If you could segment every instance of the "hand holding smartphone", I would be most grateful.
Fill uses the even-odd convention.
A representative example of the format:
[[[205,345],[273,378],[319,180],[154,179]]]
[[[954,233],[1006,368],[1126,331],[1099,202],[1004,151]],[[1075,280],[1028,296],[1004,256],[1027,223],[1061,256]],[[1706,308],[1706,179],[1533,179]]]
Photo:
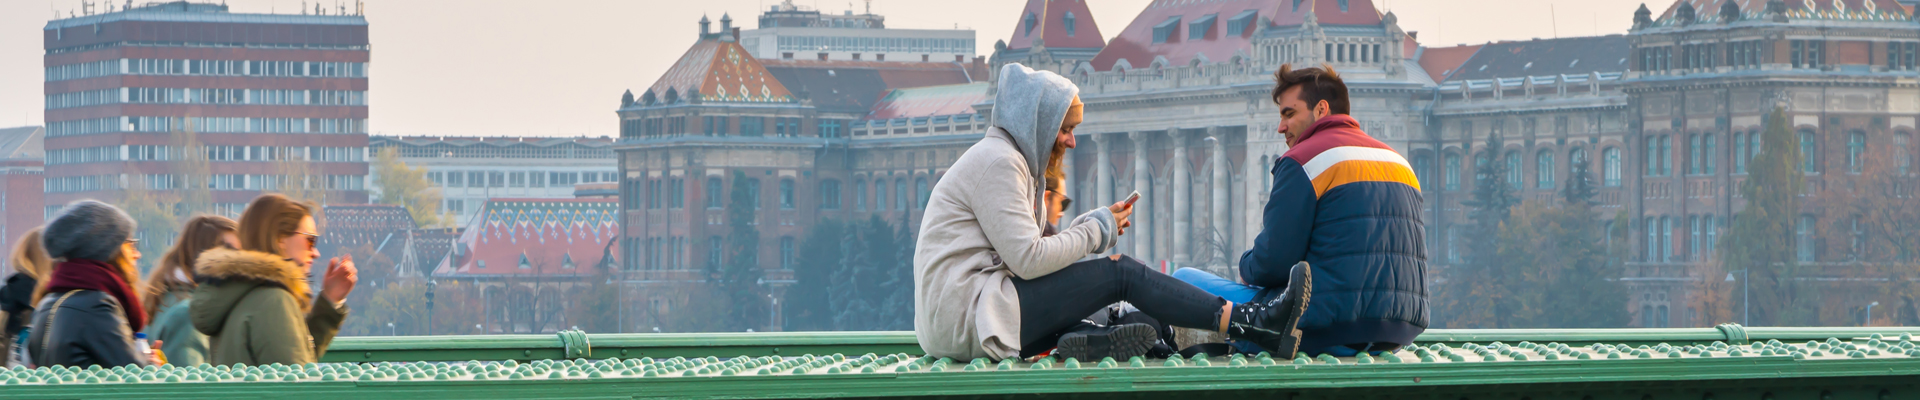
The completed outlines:
[[[1133,211],[1133,206],[1141,197],[1141,193],[1135,190],[1126,198],[1120,202],[1110,206],[1110,210],[1114,215],[1116,223],[1119,229],[1116,234],[1124,235],[1126,228],[1131,227],[1130,218]]]

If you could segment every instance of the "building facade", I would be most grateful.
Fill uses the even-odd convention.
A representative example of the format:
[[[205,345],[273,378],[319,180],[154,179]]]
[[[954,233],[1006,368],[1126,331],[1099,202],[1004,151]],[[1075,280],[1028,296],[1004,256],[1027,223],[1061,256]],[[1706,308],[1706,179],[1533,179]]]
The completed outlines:
[[[754,57],[764,60],[858,61],[901,62],[965,62],[975,53],[975,31],[959,29],[891,29],[886,27],[884,16],[873,14],[870,9],[858,16],[850,9],[838,15],[795,4],[790,0],[786,0],[760,15],[758,29],[738,31],[740,44]],[[720,21],[720,33],[735,32],[731,17],[724,14]],[[704,35],[709,27],[703,17],[701,28]]]
[[[323,191],[326,202],[365,203],[369,45],[366,19],[342,9],[317,9],[313,14],[236,14],[222,4],[175,2],[135,6],[130,3],[118,10],[51,21],[44,27],[47,167],[45,183],[49,207],[88,197],[118,202],[130,188],[163,191],[180,190],[189,185],[207,185],[216,209],[233,215],[257,194],[291,184]],[[294,183],[283,173],[262,173],[291,160],[310,164]],[[186,159],[206,160],[206,171],[181,171],[174,161]],[[184,155],[189,147],[205,154]]]
[[[0,245],[13,246],[26,232],[43,224],[47,215],[44,206],[44,128],[37,126],[0,128]],[[0,261],[0,277],[12,274],[12,260]]]
[[[455,216],[454,226],[465,227],[479,214],[482,203],[493,198],[571,199],[576,197],[576,185],[618,182],[616,162],[612,148],[613,139],[604,137],[403,137],[372,137],[369,142],[370,152],[375,154],[386,148],[395,148],[402,162],[413,168],[425,168],[428,181],[441,192],[443,198],[442,211]]]

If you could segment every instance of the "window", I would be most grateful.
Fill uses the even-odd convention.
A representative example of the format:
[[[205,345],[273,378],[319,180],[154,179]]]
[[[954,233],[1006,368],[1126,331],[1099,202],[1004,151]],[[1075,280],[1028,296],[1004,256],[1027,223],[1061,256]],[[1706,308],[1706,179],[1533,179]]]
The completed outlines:
[[[854,208],[857,210],[865,211],[867,205],[866,196],[867,188],[866,183],[864,180],[855,182],[854,198],[855,202]]]
[[[724,116],[706,116],[703,121],[704,133],[708,136],[724,136],[729,134],[729,119]]]
[[[712,209],[718,209],[724,206],[725,191],[722,183],[722,179],[717,177],[709,177],[706,182],[705,191],[707,198],[707,208]]]
[[[779,190],[780,208],[786,210],[791,210],[796,208],[794,181],[790,179],[782,179],[779,183]]]
[[[681,178],[675,178],[671,180],[669,195],[671,196],[669,203],[670,208],[675,209],[683,209],[685,206],[685,179]]]
[[[1075,14],[1068,12],[1063,17],[1064,27],[1068,36],[1071,37],[1075,36],[1076,32],[1076,26],[1077,20]],[[1031,26],[1028,30],[1031,31]]]
[[[709,244],[707,254],[707,261],[706,263],[708,268],[719,268],[723,261],[724,242],[722,236],[715,235],[709,237]]]
[[[873,201],[874,211],[886,211],[886,185],[884,180],[876,180],[873,185],[874,193]]]
[[[760,187],[760,180],[755,178],[749,178],[746,183],[746,190],[749,198],[748,201],[751,205],[752,209],[761,209],[763,204],[760,197],[761,192]]]
[[[1706,237],[1704,244],[1703,254],[1700,259],[1704,261],[1712,257],[1716,248],[1717,240],[1717,233],[1720,227],[1718,218],[1713,215],[1705,215],[1702,222]]]
[[[740,123],[740,135],[753,137],[764,136],[765,132],[765,117],[739,117]]]
[[[820,209],[838,210],[841,206],[841,197],[840,182],[836,180],[825,180],[820,183],[821,204]]]
[[[795,264],[795,239],[790,236],[785,236],[780,238],[780,268],[784,270],[792,270]]]
[[[1660,146],[1659,150],[1660,160],[1660,176],[1671,176],[1672,161],[1673,155],[1671,147],[1672,143],[1672,136],[1662,135],[1660,138]]]
[[[1034,30],[1039,22],[1037,14],[1030,12],[1024,20],[1025,29],[1026,31],[1025,35],[1032,35]]]
[[[1458,190],[1460,185],[1460,166],[1461,161],[1459,153],[1450,153],[1445,156],[1444,174],[1443,175],[1445,190]]]
[[[1791,43],[1791,60],[1794,68],[1819,68],[1823,66],[1825,45],[1823,41],[1807,40],[1793,40]]]
[[[1176,35],[1181,26],[1180,22],[1181,16],[1173,16],[1153,27],[1153,43],[1157,44],[1177,41]]]
[[[918,195],[917,209],[924,209],[928,203],[930,195],[930,189],[926,177],[916,178],[916,192]]]
[[[1645,171],[1644,175],[1650,177],[1659,176],[1659,142],[1658,137],[1647,137],[1645,143],[1647,148],[1645,152]]]
[[[1699,135],[1689,135],[1689,141],[1688,146],[1689,156],[1688,160],[1689,168],[1688,174],[1692,175],[1697,175],[1702,174],[1703,169],[1702,160],[1702,137]]]
[[[1815,221],[1813,215],[1801,215],[1798,223],[1795,228],[1796,232],[1796,250],[1798,261],[1803,262],[1812,262],[1816,260],[1813,232]]]
[[[465,173],[455,171],[445,172],[446,184],[447,187],[458,188],[464,187]]]
[[[547,186],[546,181],[547,173],[543,172],[531,172],[529,175],[529,187],[536,188],[543,188]]]
[[[1800,148],[1803,158],[1803,172],[1808,173],[1817,173],[1819,162],[1819,149],[1816,135],[1811,129],[1803,129],[1799,131]]]
[[[1910,147],[1911,135],[1903,132],[1895,135],[1894,140],[1896,154],[1898,158],[1898,170],[1900,175],[1906,175],[1910,173],[1911,166],[1913,162],[1913,156]]]
[[[1661,217],[1661,262],[1671,262],[1674,251],[1674,245],[1672,236],[1674,227],[1674,219],[1669,217]]]
[[[1700,261],[1701,248],[1702,244],[1702,220],[1700,216],[1695,215],[1688,217],[1688,222],[1691,229],[1687,249],[1688,258],[1692,261]]]
[[[509,178],[508,187],[513,187],[517,188],[522,187],[526,187],[527,173],[525,172],[511,172],[508,176]]]
[[[1749,156],[1747,142],[1747,135],[1740,133],[1733,134],[1734,160],[1734,168],[1733,173],[1740,174],[1746,173],[1746,166]]]
[[[910,202],[907,184],[905,179],[896,179],[894,189],[894,209],[903,211],[908,209]]]
[[[1521,158],[1517,151],[1509,151],[1504,155],[1504,160],[1507,171],[1506,182],[1510,188],[1518,188],[1522,187],[1523,173]]]
[[[1647,234],[1646,245],[1646,262],[1659,262],[1659,257],[1658,245],[1659,243],[1659,229],[1658,218],[1654,217],[1647,217],[1644,225],[1644,229]]]
[[[817,129],[819,137],[824,138],[838,138],[843,136],[842,130],[842,125],[841,120],[821,119],[817,121]]]
[[[1862,168],[1866,142],[1865,134],[1857,130],[1849,132],[1847,148],[1847,152],[1848,171],[1851,173],[1858,173],[1862,172]]]
[[[659,179],[651,179],[647,181],[647,209],[659,209],[662,196],[661,195],[661,189],[662,185]]]
[[[1556,164],[1554,158],[1554,154],[1549,150],[1541,150],[1536,157],[1537,166],[1536,181],[1538,189],[1552,189],[1555,184],[1554,179]]]
[[[1425,152],[1421,152],[1413,155],[1410,161],[1411,166],[1415,174],[1418,181],[1424,184],[1432,182],[1431,172],[1432,164],[1431,155]]]
[[[1621,185],[1621,157],[1617,148],[1611,147],[1603,149],[1603,186],[1616,187]]]

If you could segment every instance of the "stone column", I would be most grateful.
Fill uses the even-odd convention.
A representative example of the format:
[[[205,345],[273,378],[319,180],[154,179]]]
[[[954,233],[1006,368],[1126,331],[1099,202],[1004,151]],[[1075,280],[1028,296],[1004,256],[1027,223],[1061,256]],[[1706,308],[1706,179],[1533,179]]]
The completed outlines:
[[[1096,159],[1094,166],[1095,179],[1092,186],[1094,202],[1090,207],[1105,207],[1114,203],[1112,189],[1113,182],[1110,149],[1111,140],[1107,134],[1090,134],[1094,148]]]
[[[1173,128],[1166,131],[1173,144],[1172,162],[1173,170],[1171,200],[1173,204],[1172,258],[1176,266],[1185,266],[1192,259],[1190,246],[1192,233],[1191,225],[1191,172],[1184,132],[1177,128]]]
[[[1212,170],[1210,184],[1212,192],[1211,196],[1212,226],[1220,245],[1231,251],[1232,236],[1229,227],[1229,187],[1228,160],[1225,151],[1224,141],[1219,139],[1220,133],[1220,127],[1208,127],[1208,136],[1207,141],[1210,145],[1210,162]],[[1226,265],[1233,265],[1231,254],[1227,254],[1227,259],[1220,261]],[[1215,251],[1211,247],[1208,251]]]
[[[1135,235],[1133,250],[1135,256],[1152,264],[1155,260],[1151,252],[1152,248],[1150,217],[1151,202],[1144,200],[1150,197],[1151,172],[1150,163],[1147,158],[1147,147],[1149,143],[1151,132],[1137,131],[1128,133],[1133,143],[1133,189],[1142,193],[1142,200],[1137,202],[1131,217],[1133,227],[1129,230]]]

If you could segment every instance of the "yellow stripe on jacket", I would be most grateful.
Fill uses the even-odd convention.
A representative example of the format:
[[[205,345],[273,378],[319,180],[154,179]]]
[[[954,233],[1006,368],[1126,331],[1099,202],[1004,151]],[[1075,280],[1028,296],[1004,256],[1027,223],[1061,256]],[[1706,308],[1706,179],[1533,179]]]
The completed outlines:
[[[1420,191],[1420,185],[1413,171],[1404,164],[1390,161],[1358,160],[1345,160],[1328,167],[1312,180],[1317,198],[1334,188],[1350,183],[1363,182],[1392,182],[1406,184]]]

